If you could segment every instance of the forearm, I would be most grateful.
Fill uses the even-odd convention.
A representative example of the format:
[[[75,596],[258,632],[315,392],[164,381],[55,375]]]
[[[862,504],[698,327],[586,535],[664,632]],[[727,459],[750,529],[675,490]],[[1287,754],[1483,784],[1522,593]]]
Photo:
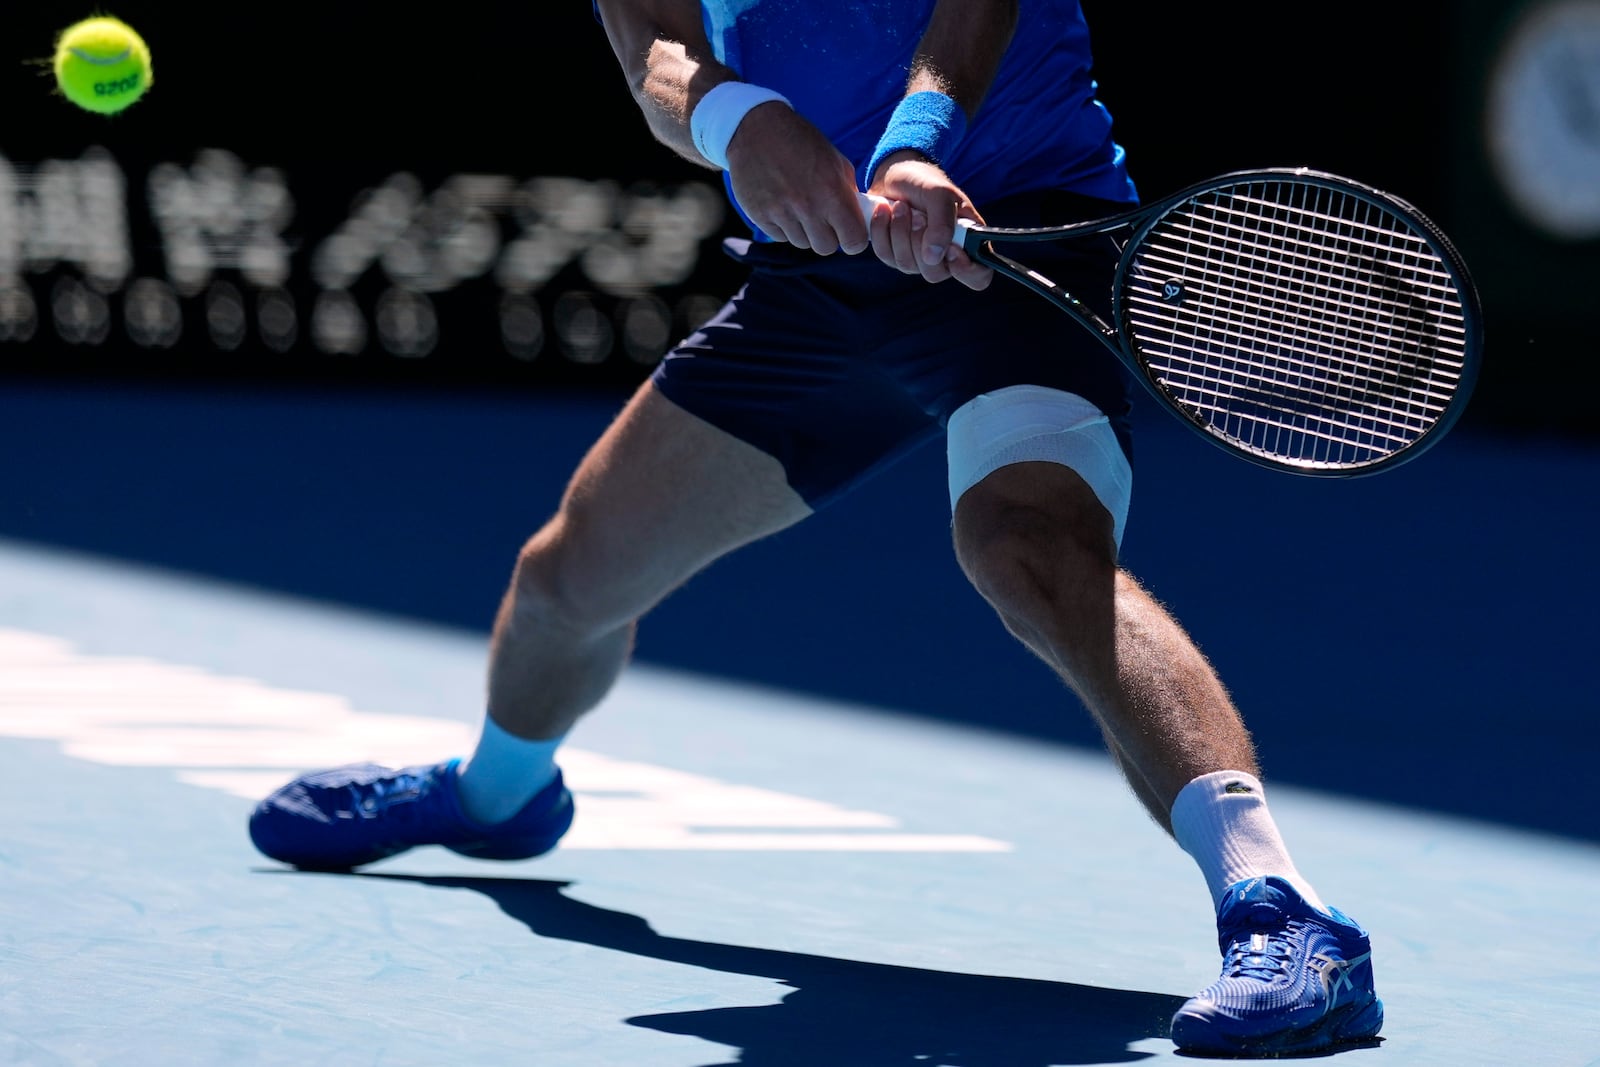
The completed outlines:
[[[1017,0],[939,0],[914,53],[905,91],[866,165],[861,169],[861,182],[876,191],[888,165],[917,159],[941,167],[960,144],[968,123],[977,113],[1016,30],[1018,19]]]
[[[955,99],[969,118],[975,114],[992,81],[1017,27],[1019,0],[940,0],[918,45],[907,84],[907,94],[923,91],[939,91]]]
[[[943,167],[958,148],[969,120],[975,117],[1017,29],[1018,0],[939,0],[916,48],[904,94],[866,165],[861,168],[860,180],[869,190],[897,202],[893,208],[875,210],[870,225],[873,248],[880,259],[906,273],[918,273],[934,283],[953,276],[972,289],[988,286],[992,273],[966,256],[953,241],[958,218],[983,219]]]
[[[602,20],[634,96],[656,138],[688,160],[726,170],[735,200],[751,222],[767,235],[825,255],[841,249],[857,253],[867,246],[867,234],[855,194],[851,164],[819,129],[792,110],[778,91],[757,86],[724,86],[739,79],[735,71],[717,62],[704,32],[698,0],[599,0]],[[705,96],[721,85],[723,91],[703,108]]]
[[[737,79],[735,72],[716,61],[703,33],[698,2],[691,0],[599,0],[602,21],[632,93],[654,138],[691,162],[711,166],[694,147],[689,118],[702,97],[719,83]]]

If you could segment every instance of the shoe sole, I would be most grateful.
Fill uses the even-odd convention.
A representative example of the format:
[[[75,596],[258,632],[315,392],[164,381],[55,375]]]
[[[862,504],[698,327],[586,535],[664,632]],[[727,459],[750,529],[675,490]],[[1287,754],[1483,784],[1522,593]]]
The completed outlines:
[[[1384,1021],[1383,1002],[1375,998],[1365,1003],[1353,1003],[1337,1009],[1310,1026],[1291,1031],[1257,1036],[1234,1036],[1216,1033],[1214,1019],[1180,1011],[1172,1023],[1172,1038],[1181,1052],[1237,1056],[1288,1055],[1326,1051],[1340,1046],[1375,1040]],[[1186,1019],[1206,1031],[1195,1035],[1181,1034]]]
[[[564,790],[556,805],[543,817],[554,819],[548,825],[540,827],[540,835],[510,840],[487,840],[443,845],[450,850],[470,858],[486,860],[510,861],[534,858],[545,854],[554,849],[570,828],[574,818],[575,809],[570,793]]]

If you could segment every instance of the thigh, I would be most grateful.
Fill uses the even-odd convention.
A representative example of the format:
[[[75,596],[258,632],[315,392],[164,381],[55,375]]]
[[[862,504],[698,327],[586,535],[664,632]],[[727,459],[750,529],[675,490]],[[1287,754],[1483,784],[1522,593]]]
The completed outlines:
[[[781,465],[771,456],[680,408],[647,381],[589,451],[570,481],[556,517],[531,541],[527,561],[536,578],[591,621],[622,622],[642,614],[700,569],[727,552],[789,526],[811,513],[808,505],[788,484]]]
[[[813,508],[820,508],[912,448],[937,437],[940,425],[878,361],[876,348],[861,323],[878,296],[873,283],[901,276],[866,257],[794,257],[794,249],[766,249],[763,265],[719,313],[665,356],[652,378],[661,393],[673,403],[778,461],[790,486]],[[785,257],[797,259],[794,265],[781,266]]]

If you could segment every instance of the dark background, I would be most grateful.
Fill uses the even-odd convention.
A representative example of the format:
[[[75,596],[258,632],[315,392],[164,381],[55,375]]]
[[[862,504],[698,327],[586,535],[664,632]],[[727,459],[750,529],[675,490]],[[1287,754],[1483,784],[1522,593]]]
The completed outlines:
[[[42,61],[71,10],[57,5],[10,5],[1,18],[0,98],[7,103],[0,152],[21,169],[107,147],[124,170],[137,275],[162,276],[164,250],[147,204],[149,170],[159,162],[191,168],[204,148],[225,149],[247,170],[273,168],[292,190],[295,211],[282,236],[296,248],[288,289],[305,320],[317,294],[308,266],[315,248],[348,217],[358,196],[398,173],[414,175],[427,195],[461,174],[579,178],[633,189],[717,181],[649,140],[588,4],[476,5],[442,11],[360,3],[190,6],[178,18],[167,5],[127,2],[113,11],[143,30],[156,58],[156,87],[145,101],[112,120],[77,112],[56,95]],[[1600,281],[1600,242],[1555,240],[1520,221],[1490,179],[1481,129],[1486,83],[1513,13],[1529,5],[1508,0],[1345,5],[1337,18],[1266,3],[1233,3],[1222,13],[1090,1],[1100,81],[1142,191],[1150,197],[1215,173],[1251,166],[1305,165],[1347,174],[1409,198],[1454,236],[1479,278],[1493,350],[1470,416],[1479,425],[1588,433],[1600,426],[1583,403],[1595,382],[1600,333],[1589,308]],[[487,277],[426,295],[437,312],[442,340],[427,358],[396,358],[374,342],[362,353],[329,359],[304,330],[287,353],[264,350],[253,332],[223,356],[197,341],[205,309],[201,294],[183,299],[188,330],[182,344],[129,357],[118,345],[61,345],[47,327],[25,344],[0,347],[0,365],[17,370],[99,370],[332,377],[620,385],[635,382],[658,349],[629,357],[618,343],[599,363],[575,365],[550,346],[530,363],[507,355],[494,321],[501,290]],[[656,291],[685,326],[685,297],[723,295],[734,277],[715,247],[731,220],[705,239],[692,278]],[[627,298],[603,292],[574,264],[533,295],[549,319],[562,292],[591,293],[607,315]],[[350,288],[369,320],[387,280],[375,269]],[[36,296],[73,267],[42,263],[26,274]],[[505,239],[517,229],[505,211],[496,213]],[[107,294],[114,316],[122,293]]]
[[[416,8],[371,3],[185,6],[123,2],[111,10],[142,30],[156,58],[150,96],[114,119],[84,114],[57,97],[42,65],[59,27],[89,10],[11,4],[0,15],[0,156],[9,162],[13,226],[38,235],[55,191],[104,152],[121,176],[131,269],[115,282],[95,281],[66,241],[17,266],[0,341],[0,536],[134,560],[485,632],[518,544],[550,512],[571,465],[660,353],[649,330],[629,343],[635,312],[668,318],[668,340],[736,280],[716,246],[730,222],[697,239],[699,256],[681,279],[645,286],[608,284],[588,249],[638,256],[671,228],[671,212],[641,224],[631,211],[717,180],[650,141],[587,3]],[[1595,765],[1593,501],[1600,461],[1590,404],[1600,349],[1590,296],[1600,284],[1600,242],[1552,239],[1519,218],[1491,180],[1480,125],[1487,73],[1518,4],[1485,0],[1307,8],[1253,2],[1206,9],[1087,2],[1103,91],[1145,196],[1229,169],[1300,164],[1347,174],[1409,198],[1456,239],[1482,288],[1490,344],[1484,371],[1463,425],[1425,458],[1382,477],[1334,483],[1276,476],[1222,456],[1155,415],[1140,425],[1139,484],[1124,559],[1187,623],[1245,707],[1270,773],[1279,779],[1600,840],[1585,804]],[[961,578],[949,553],[941,454],[925,451],[808,523],[719,564],[666,602],[641,633],[640,658],[1088,746],[1099,741],[1060,685],[1007,638]],[[574,179],[607,206],[544,284],[508,289],[490,269],[447,285],[417,286],[375,264],[346,288],[368,336],[349,352],[318,345],[316,254],[375,189],[409,174],[425,250],[449,250],[466,215],[444,193],[460,175],[499,175],[513,191],[539,179]],[[294,210],[278,227],[291,270],[280,286],[259,286],[221,258],[203,285],[180,292],[149,199],[158,169],[200,175],[212,150],[291,191]],[[514,194],[474,215],[505,249],[527,232],[572,225],[572,215]],[[129,335],[129,293],[140,280],[171,294],[181,329],[159,345]],[[426,345],[385,344],[376,324],[392,299],[433,319]],[[228,186],[200,203],[212,251],[235,247]],[[536,310],[544,341],[512,351],[501,326],[508,300]],[[292,342],[263,340],[267,296],[294,308]]]

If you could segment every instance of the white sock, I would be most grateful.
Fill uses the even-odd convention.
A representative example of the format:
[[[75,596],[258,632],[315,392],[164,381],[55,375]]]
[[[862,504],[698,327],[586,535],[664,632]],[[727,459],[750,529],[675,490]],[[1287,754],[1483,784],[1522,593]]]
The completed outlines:
[[[557,772],[554,754],[564,739],[530,740],[518,737],[504,730],[486,713],[476,750],[458,767],[458,792],[465,814],[481,824],[493,824],[505,821],[517,813],[542,789],[553,781]]]
[[[1247,772],[1219,771],[1194,779],[1179,792],[1170,813],[1175,840],[1200,866],[1215,906],[1219,907],[1230,885],[1248,878],[1275,875],[1290,883],[1311,906],[1326,912],[1325,905],[1295,867],[1267,807],[1261,782]]]

